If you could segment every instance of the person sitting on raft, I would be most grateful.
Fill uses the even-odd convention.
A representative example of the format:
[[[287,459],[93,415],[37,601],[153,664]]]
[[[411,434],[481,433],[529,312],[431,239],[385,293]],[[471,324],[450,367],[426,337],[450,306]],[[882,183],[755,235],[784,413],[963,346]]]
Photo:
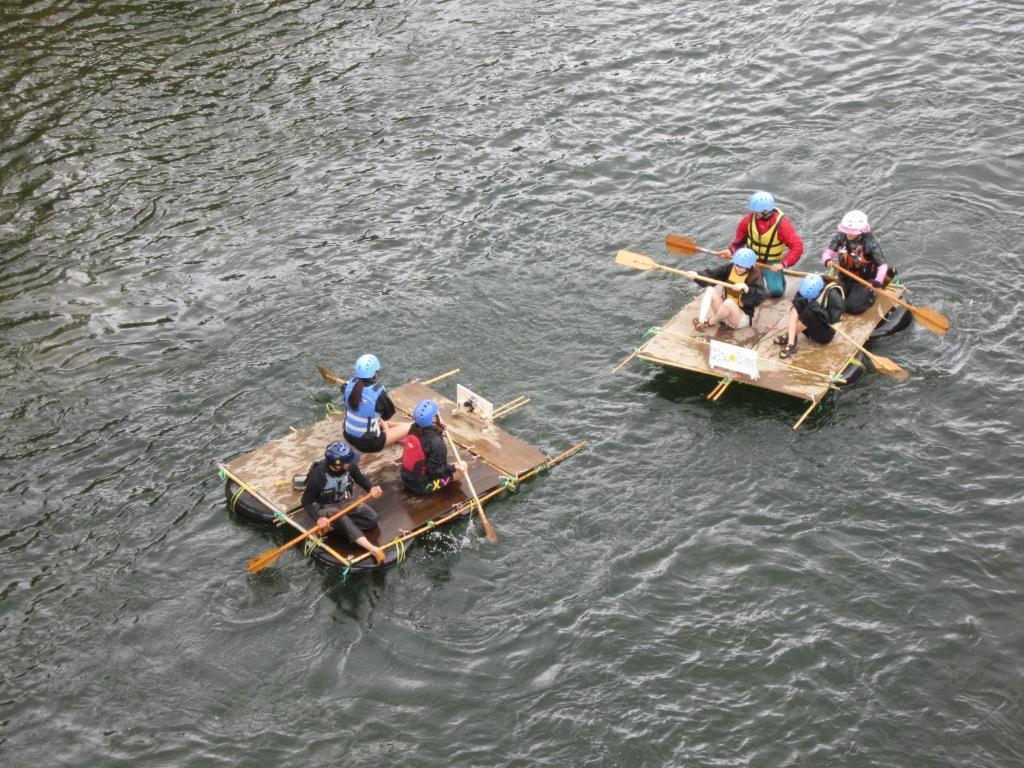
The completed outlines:
[[[447,463],[447,450],[442,437],[443,427],[438,420],[439,406],[434,400],[426,399],[419,402],[413,411],[414,424],[402,440],[403,452],[400,474],[403,483],[413,494],[424,495],[439,491],[460,478],[467,468],[463,461],[455,465]]]
[[[844,311],[844,292],[839,284],[831,280],[826,282],[820,274],[809,274],[803,277],[789,313],[788,332],[777,337],[773,342],[784,347],[780,354],[780,358],[790,358],[797,352],[797,333],[801,332],[812,340],[820,344],[826,344],[834,338],[835,330],[830,326],[840,320]]]
[[[700,331],[724,321],[731,329],[742,329],[752,325],[754,309],[765,300],[765,281],[760,269],[756,265],[756,256],[750,248],[740,248],[731,256],[731,264],[687,274],[701,285],[705,285],[696,279],[698,274],[717,280],[730,283],[734,287],[726,289],[721,286],[707,285],[701,301],[698,317],[693,320],[694,328]]]
[[[329,515],[351,498],[353,482],[369,493],[372,498],[378,498],[384,494],[380,486],[372,486],[357,466],[358,458],[354,450],[346,443],[338,441],[328,445],[323,458],[314,462],[308,470],[301,502],[306,513],[315,521],[318,532],[323,536],[332,530],[332,524],[328,522]],[[372,553],[378,564],[384,561],[384,551],[370,542],[364,533],[378,526],[378,515],[373,508],[365,504],[360,505],[334,522],[348,541]],[[324,510],[329,505],[334,506],[334,510]]]
[[[834,262],[844,269],[872,283],[874,289],[870,289],[840,273],[836,276],[845,293],[846,299],[845,311],[850,314],[862,314],[874,304],[876,298],[875,289],[880,288],[896,273],[886,262],[881,249],[869,226],[866,214],[858,210],[848,211],[837,227],[838,231],[822,254],[822,262],[827,268]]]
[[[358,358],[355,364],[355,377],[345,385],[343,398],[346,410],[343,432],[344,438],[351,446],[364,453],[378,453],[386,446],[400,441],[408,432],[411,424],[387,421],[395,415],[396,409],[382,384],[377,381],[381,367],[378,358],[372,354],[364,354]]]
[[[785,292],[785,279],[783,270],[794,266],[802,256],[804,245],[791,222],[786,215],[775,207],[774,197],[766,191],[754,191],[747,202],[750,213],[743,217],[737,227],[735,239],[728,248],[717,253],[720,258],[726,259],[741,248],[750,248],[755,252],[759,265],[764,272],[767,294],[772,297],[781,297]]]

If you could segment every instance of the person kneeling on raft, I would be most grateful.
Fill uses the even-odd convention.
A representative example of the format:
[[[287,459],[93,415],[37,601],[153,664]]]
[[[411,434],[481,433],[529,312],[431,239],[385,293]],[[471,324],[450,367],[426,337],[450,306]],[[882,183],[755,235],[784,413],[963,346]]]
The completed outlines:
[[[353,481],[374,498],[382,497],[383,492],[380,486],[372,486],[357,466],[358,458],[354,450],[346,443],[338,441],[327,445],[324,458],[313,463],[309,468],[301,501],[303,508],[316,523],[317,530],[323,536],[332,530],[332,524],[327,519],[332,511],[337,511],[352,494]],[[348,541],[359,546],[373,554],[378,564],[384,561],[384,551],[370,542],[364,533],[378,526],[378,516],[375,510],[366,504],[360,505],[334,522]],[[335,510],[325,509],[329,504]]]
[[[833,263],[871,283],[871,289],[840,273],[837,277],[846,295],[845,311],[849,314],[862,314],[874,304],[876,297],[875,291],[888,283],[896,275],[896,269],[887,263],[877,240],[871,231],[866,214],[858,210],[848,211],[837,227],[838,231],[822,254],[822,262],[826,268]]]
[[[463,461],[455,465],[447,463],[447,450],[442,437],[443,426],[438,419],[439,407],[434,400],[426,399],[419,402],[413,411],[414,424],[402,440],[403,452],[400,473],[401,480],[407,489],[419,496],[439,491],[461,477],[468,467]]]
[[[400,441],[408,432],[411,424],[387,421],[396,414],[396,409],[382,384],[378,382],[381,364],[374,354],[364,354],[358,358],[355,364],[355,377],[346,384],[343,398],[346,410],[343,434],[346,441],[362,453],[378,453],[386,446]]]
[[[801,332],[812,340],[820,344],[826,344],[834,338],[835,330],[830,326],[840,320],[844,312],[844,293],[842,287],[836,282],[830,280],[826,282],[819,274],[809,274],[803,277],[789,313],[788,332],[776,338],[773,342],[784,347],[780,354],[780,358],[789,358],[795,354],[797,347],[797,333]]]
[[[750,248],[740,248],[731,256],[731,264],[686,274],[694,280],[698,274],[717,280],[730,283],[733,287],[727,288],[714,285],[707,286],[701,301],[698,317],[693,320],[694,327],[700,331],[724,321],[731,329],[742,329],[752,325],[755,308],[764,301],[766,288],[763,276],[756,264],[756,256]],[[705,284],[695,280],[700,286]]]

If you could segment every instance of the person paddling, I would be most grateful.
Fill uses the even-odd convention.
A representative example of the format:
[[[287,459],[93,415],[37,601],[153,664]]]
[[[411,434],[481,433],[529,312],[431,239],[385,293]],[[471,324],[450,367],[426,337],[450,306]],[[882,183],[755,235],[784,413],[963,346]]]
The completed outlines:
[[[701,302],[698,317],[693,320],[695,330],[702,331],[724,321],[731,329],[742,329],[752,325],[755,308],[763,302],[765,297],[765,282],[761,270],[757,267],[755,253],[750,248],[740,248],[731,256],[731,264],[695,272],[686,272],[694,280],[700,275],[731,284],[731,289],[712,285],[706,287]]]
[[[883,287],[895,274],[895,269],[888,264],[876,239],[870,228],[866,214],[858,210],[852,210],[845,215],[837,227],[838,231],[822,254],[822,262],[827,267],[834,263],[846,270],[870,282],[874,288],[869,288],[840,273],[837,277],[845,293],[846,299],[845,311],[850,314],[862,314],[874,304],[876,298],[875,289]]]
[[[785,293],[785,278],[783,270],[794,266],[802,256],[804,248],[802,241],[788,217],[775,207],[774,197],[766,191],[754,191],[747,202],[750,213],[743,217],[737,227],[735,239],[728,248],[717,253],[720,258],[727,259],[739,249],[748,248],[755,252],[759,265],[763,272],[768,296],[779,297]]]
[[[780,352],[780,358],[790,358],[796,353],[798,332],[802,332],[807,337],[820,344],[826,344],[834,338],[835,332],[831,325],[839,321],[844,313],[844,292],[839,284],[831,280],[826,282],[820,274],[809,274],[803,277],[789,313],[788,332],[777,337],[773,342],[784,347]]]
[[[308,470],[301,502],[306,513],[315,521],[319,535],[325,535],[332,530],[332,524],[327,520],[331,512],[330,506],[338,507],[351,497],[353,482],[369,493],[372,498],[379,498],[384,494],[380,486],[372,486],[358,467],[358,455],[347,443],[339,441],[328,444],[323,458],[313,463]],[[384,561],[384,551],[370,542],[364,533],[378,526],[378,516],[375,510],[366,504],[360,504],[357,508],[335,521],[344,537],[350,542],[372,553],[378,565]]]
[[[413,411],[414,424],[402,441],[403,452],[400,473],[404,486],[414,494],[425,495],[439,491],[460,478],[467,468],[465,463],[449,464],[447,460],[447,450],[442,437],[443,427],[438,420],[439,406],[434,400],[424,399],[417,404]]]
[[[387,446],[400,441],[409,431],[410,423],[388,422],[396,413],[396,409],[384,387],[378,380],[381,366],[377,357],[372,354],[364,354],[358,358],[355,364],[355,377],[346,384],[343,398],[346,410],[343,432],[345,440],[362,453],[377,453]]]

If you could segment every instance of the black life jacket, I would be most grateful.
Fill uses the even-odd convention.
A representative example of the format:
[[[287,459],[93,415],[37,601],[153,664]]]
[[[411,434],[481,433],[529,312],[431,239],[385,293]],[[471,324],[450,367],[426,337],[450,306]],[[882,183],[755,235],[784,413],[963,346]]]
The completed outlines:
[[[353,482],[348,471],[338,475],[332,474],[326,467],[324,460],[318,462],[323,466],[324,478],[324,484],[321,490],[322,503],[329,504],[334,504],[339,503],[351,497],[351,491]]]

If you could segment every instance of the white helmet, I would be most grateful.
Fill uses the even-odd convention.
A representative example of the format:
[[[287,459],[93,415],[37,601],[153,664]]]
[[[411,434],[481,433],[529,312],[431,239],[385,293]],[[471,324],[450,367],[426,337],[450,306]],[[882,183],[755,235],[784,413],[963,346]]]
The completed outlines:
[[[848,235],[855,235],[869,232],[870,228],[866,214],[858,210],[852,210],[845,214],[837,228],[841,232]]]

